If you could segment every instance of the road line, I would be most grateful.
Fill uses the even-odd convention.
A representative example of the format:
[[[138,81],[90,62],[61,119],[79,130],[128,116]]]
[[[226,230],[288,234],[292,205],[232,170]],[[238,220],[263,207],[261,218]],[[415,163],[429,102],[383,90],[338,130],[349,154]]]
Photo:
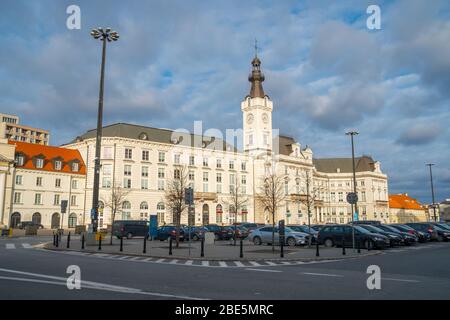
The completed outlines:
[[[266,263],[271,266],[277,265],[277,264],[271,261],[263,261]]]
[[[185,265],[192,265],[193,264],[193,260],[187,260],[185,263]]]
[[[252,268],[247,268],[244,270],[255,271],[265,272],[269,272],[278,273],[283,271],[277,270],[273,270]]]
[[[22,243],[22,247],[26,249],[29,249],[33,247],[28,243]]]
[[[255,261],[249,261],[250,264],[254,266],[261,266],[261,264]]]
[[[129,256],[123,256],[119,258],[117,259],[119,260],[124,260],[129,258]]]
[[[222,267],[227,267],[229,266],[225,263],[227,262],[221,261],[219,261],[219,266]]]
[[[202,266],[209,266],[209,261],[202,261]]]
[[[147,258],[141,261],[148,262],[152,260],[152,258],[151,258]]]
[[[166,259],[158,259],[158,260],[154,262],[159,263],[165,262]]]
[[[235,265],[238,267],[245,267],[245,265],[239,261],[234,261]]]
[[[141,258],[139,257],[133,257],[129,260],[131,261],[135,261]]]
[[[331,274],[315,273],[303,272],[302,274],[308,275],[319,276],[337,277],[344,277],[341,275]]]
[[[418,283],[421,281],[416,280],[404,279],[388,278],[381,278],[381,280],[393,281],[406,282],[414,283]]]
[[[171,261],[170,264],[177,264],[179,260],[175,259]]]
[[[6,249],[16,249],[15,244],[11,243],[7,243],[6,245]]]

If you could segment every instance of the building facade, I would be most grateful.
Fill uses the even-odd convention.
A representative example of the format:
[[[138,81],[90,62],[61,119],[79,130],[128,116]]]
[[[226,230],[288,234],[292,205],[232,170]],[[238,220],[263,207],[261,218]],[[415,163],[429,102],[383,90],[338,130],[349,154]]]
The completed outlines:
[[[8,149],[9,154],[13,156],[13,161],[10,162],[9,171],[5,172],[4,194],[2,212],[0,224],[15,227],[22,221],[33,221],[41,224],[46,228],[72,228],[79,224],[84,224],[84,189],[86,177],[86,168],[82,158],[77,150],[20,142],[10,141],[1,145],[2,150]],[[67,213],[62,213],[61,204],[65,199],[67,203]]]
[[[393,195],[389,195],[389,203],[391,219],[391,223],[401,223],[420,222],[424,222],[431,221],[430,217],[427,212],[426,208],[422,205],[414,198],[411,197],[406,194],[397,194]]]
[[[15,141],[23,142],[34,143],[42,145],[49,145],[50,140],[50,136],[49,131],[19,124],[20,120],[18,116],[0,113],[0,138]]]

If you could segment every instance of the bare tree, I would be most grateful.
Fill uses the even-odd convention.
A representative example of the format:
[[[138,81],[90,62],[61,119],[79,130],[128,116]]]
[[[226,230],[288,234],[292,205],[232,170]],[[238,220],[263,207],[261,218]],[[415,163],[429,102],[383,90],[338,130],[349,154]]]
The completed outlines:
[[[234,184],[230,184],[229,192],[229,196],[224,198],[223,202],[231,208],[232,212],[235,216],[235,224],[233,240],[234,240],[234,245],[236,245],[237,219],[238,212],[247,204],[249,200],[247,196],[242,192],[241,176],[238,174],[236,174]]]
[[[115,185],[112,187],[110,195],[106,198],[102,198],[103,203],[104,202],[105,207],[110,208],[112,216],[111,223],[111,225],[113,225],[115,220],[116,213],[120,210],[122,205],[130,191],[124,188],[122,188],[120,184],[119,185]],[[111,245],[112,245],[112,241],[113,235],[111,229],[110,244]]]
[[[175,219],[174,223],[176,224],[176,247],[179,247],[180,232],[181,220],[182,213],[189,207],[185,202],[185,190],[188,186],[188,170],[185,165],[181,165],[175,167],[172,178],[167,180],[167,187],[165,193],[165,200],[166,206],[173,214]]]
[[[281,207],[284,202],[286,197],[284,188],[285,182],[285,176],[274,173],[269,173],[262,177],[261,184],[259,188],[258,200],[262,206],[264,208],[268,210],[272,217],[272,251],[275,251],[275,245],[274,247],[275,237],[275,221],[276,213],[279,207]]]

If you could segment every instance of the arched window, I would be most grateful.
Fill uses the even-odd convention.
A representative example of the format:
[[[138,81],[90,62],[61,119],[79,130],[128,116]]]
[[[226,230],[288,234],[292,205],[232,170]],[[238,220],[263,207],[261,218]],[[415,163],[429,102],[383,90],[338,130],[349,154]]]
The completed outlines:
[[[165,204],[163,202],[159,202],[157,205],[157,217],[158,225],[162,225],[165,224]]]
[[[52,215],[51,220],[51,228],[53,229],[60,228],[60,214],[56,212]]]
[[[229,219],[230,223],[232,223],[237,222],[236,217],[236,211],[234,205],[229,205]]]
[[[41,214],[37,212],[33,214],[32,217],[32,222],[36,224],[41,224]]]
[[[11,216],[11,224],[10,222],[11,228],[16,228],[21,221],[21,214],[18,212],[14,212]]]
[[[131,203],[128,201],[124,201],[122,204],[122,220],[129,220],[131,216]]]
[[[209,224],[209,208],[208,204],[204,204],[202,208],[202,224],[205,225]]]
[[[71,213],[68,218],[68,227],[71,228],[75,228],[75,227],[77,224],[77,217],[76,213]]]
[[[223,221],[223,211],[221,203],[220,205],[219,203],[216,207],[216,223],[221,224]]]
[[[147,213],[148,207],[148,203],[144,201],[142,203],[141,201],[140,208],[141,211],[140,216],[141,220],[146,220],[148,217],[148,211]]]
[[[248,212],[247,208],[244,204],[244,206],[242,206],[241,213],[241,222],[248,222],[247,218]]]
[[[145,202],[141,202],[140,207],[141,210],[148,210],[148,203],[144,201]]]

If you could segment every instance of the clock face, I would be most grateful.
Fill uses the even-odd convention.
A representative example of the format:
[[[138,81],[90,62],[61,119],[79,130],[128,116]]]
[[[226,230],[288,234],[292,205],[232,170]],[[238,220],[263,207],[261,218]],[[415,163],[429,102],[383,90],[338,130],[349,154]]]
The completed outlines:
[[[267,124],[269,120],[268,117],[268,116],[265,112],[262,116],[262,121]]]
[[[254,119],[254,117],[252,113],[251,113],[247,115],[247,123],[249,124],[253,123]]]

